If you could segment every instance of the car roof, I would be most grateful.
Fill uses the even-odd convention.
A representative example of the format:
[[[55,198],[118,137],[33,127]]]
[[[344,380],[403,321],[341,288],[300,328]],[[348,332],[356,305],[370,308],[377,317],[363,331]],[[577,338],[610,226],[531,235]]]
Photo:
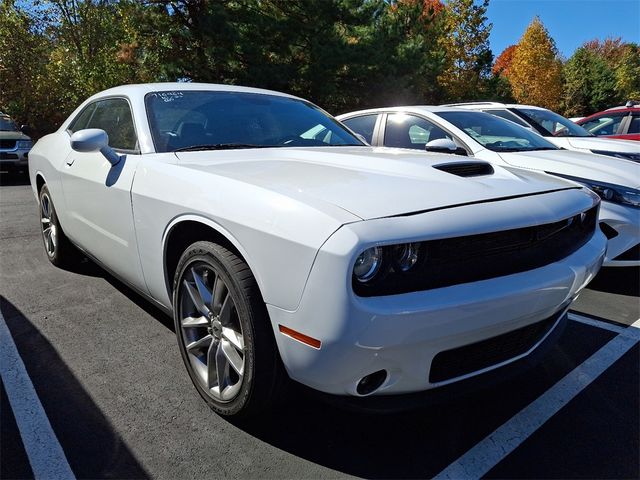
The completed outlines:
[[[390,112],[400,112],[411,111],[416,113],[427,112],[436,113],[450,111],[459,111],[459,109],[447,106],[417,105],[411,105],[409,106],[383,107],[381,108],[368,109],[350,112],[336,116],[338,117],[342,117],[346,115],[351,116],[358,116],[368,114]]]
[[[298,99],[299,98],[285,93],[263,89],[240,86],[221,84],[203,83],[181,82],[162,82],[160,83],[130,84],[114,87],[100,92],[92,97],[114,96],[118,95],[135,96],[144,96],[149,93],[156,92],[187,91],[217,91],[261,94],[278,96]]]
[[[497,102],[466,102],[464,103],[446,104],[446,106],[456,107],[460,108],[479,109],[489,107],[514,108],[522,108],[542,110],[547,110],[545,108],[533,105],[519,104],[508,104]]]

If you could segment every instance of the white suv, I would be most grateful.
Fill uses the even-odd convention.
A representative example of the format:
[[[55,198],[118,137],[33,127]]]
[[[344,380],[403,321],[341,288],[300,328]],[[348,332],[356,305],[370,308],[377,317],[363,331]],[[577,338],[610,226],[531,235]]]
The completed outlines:
[[[450,106],[482,111],[512,121],[541,135],[559,147],[569,150],[588,152],[611,156],[640,162],[640,143],[630,141],[597,137],[570,120],[550,110],[535,106],[515,104],[507,104],[492,102],[473,102],[469,103],[450,104]]]

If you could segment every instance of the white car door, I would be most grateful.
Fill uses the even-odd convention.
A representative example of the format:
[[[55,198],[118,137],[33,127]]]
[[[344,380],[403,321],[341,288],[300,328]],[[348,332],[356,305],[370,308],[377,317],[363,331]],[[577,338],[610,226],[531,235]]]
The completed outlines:
[[[121,160],[114,166],[99,152],[84,153],[71,150],[60,169],[68,219],[67,234],[77,244],[114,273],[138,288],[146,292],[137,246],[131,200],[131,189],[136,169],[141,156],[138,152],[137,138],[129,101],[123,98],[109,98],[94,102],[86,107],[70,125],[70,133],[87,128],[98,128],[107,131],[110,146],[121,156]]]

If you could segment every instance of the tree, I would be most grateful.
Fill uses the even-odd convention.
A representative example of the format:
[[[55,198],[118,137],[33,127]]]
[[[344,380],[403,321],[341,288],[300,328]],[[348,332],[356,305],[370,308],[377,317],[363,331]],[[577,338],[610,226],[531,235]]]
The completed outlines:
[[[615,71],[616,83],[616,87],[622,100],[640,100],[640,45],[633,43],[626,45],[618,67]]]
[[[514,53],[509,75],[509,79],[514,97],[518,102],[532,104],[551,109],[557,109],[560,104],[562,95],[562,65],[554,42],[538,17],[535,17],[518,43]]]
[[[0,79],[0,110],[11,115],[20,123],[26,123],[36,127],[50,129],[47,111],[41,108],[43,90],[46,74],[47,56],[52,46],[50,39],[44,34],[45,22],[41,19],[30,15],[18,8],[13,0],[5,0],[0,6]]]
[[[607,108],[619,101],[619,95],[616,89],[616,79],[614,73],[609,67],[603,58],[594,51],[585,47],[580,47],[564,65],[564,75],[565,81],[563,99],[563,112],[568,116],[587,115]]]
[[[444,15],[444,33],[439,39],[440,46],[444,49],[446,56],[446,65],[444,71],[438,78],[442,86],[447,92],[450,100],[469,100],[478,98],[482,96],[485,82],[489,75],[493,58],[488,41],[492,25],[487,23],[486,11],[488,7],[489,0],[483,0],[478,4],[473,0],[450,0],[445,4]]]
[[[611,70],[615,70],[619,65],[622,59],[626,45],[628,45],[623,42],[621,37],[615,38],[607,38],[603,41],[596,39],[585,42],[581,47],[603,59]]]
[[[495,75],[503,75],[506,77],[508,77],[513,60],[513,56],[517,47],[516,45],[511,45],[506,48],[503,51],[495,60],[494,64],[492,68],[492,73]]]

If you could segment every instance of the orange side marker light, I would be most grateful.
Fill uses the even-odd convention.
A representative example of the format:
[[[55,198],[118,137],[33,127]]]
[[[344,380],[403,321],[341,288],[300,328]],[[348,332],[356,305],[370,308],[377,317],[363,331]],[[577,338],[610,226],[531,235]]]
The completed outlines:
[[[292,329],[282,325],[278,325],[279,330],[281,333],[316,349],[320,349],[321,345],[321,341],[296,331]]]

